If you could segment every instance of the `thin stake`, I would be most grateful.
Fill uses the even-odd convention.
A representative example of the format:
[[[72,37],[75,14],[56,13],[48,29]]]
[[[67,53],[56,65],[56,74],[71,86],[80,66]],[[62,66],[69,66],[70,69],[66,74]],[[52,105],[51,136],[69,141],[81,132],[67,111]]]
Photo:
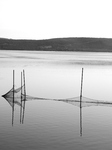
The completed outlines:
[[[20,124],[22,120],[22,71],[21,74],[21,101],[20,114]]]
[[[82,71],[81,80],[81,85],[80,98],[80,108],[81,106],[82,98],[82,94],[83,82],[83,69],[82,67]]]
[[[12,112],[12,125],[13,127],[14,119],[14,92],[15,80],[15,71],[13,69],[13,99]]]
[[[26,91],[25,78],[25,71],[23,69],[23,73],[24,85],[24,98],[23,109],[23,113],[22,124],[24,121],[25,109],[26,96]]]
[[[83,82],[83,67],[82,70],[81,81],[81,85],[80,98],[80,136],[82,136],[82,94]]]

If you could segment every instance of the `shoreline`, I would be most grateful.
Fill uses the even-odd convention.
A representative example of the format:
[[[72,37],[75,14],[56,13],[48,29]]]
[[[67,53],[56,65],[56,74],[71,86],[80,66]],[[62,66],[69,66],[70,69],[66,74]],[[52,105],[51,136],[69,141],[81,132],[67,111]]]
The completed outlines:
[[[10,50],[27,51],[47,51],[69,52],[112,52],[112,39],[100,38],[58,38],[54,39],[40,40],[22,40],[6,39],[0,38],[0,50]]]
[[[26,52],[58,52],[62,53],[65,52],[65,53],[69,52],[67,53],[72,52],[81,53],[79,52],[84,53],[112,53],[112,51],[66,51],[62,50],[64,51],[60,51],[46,50],[21,50],[17,49],[13,50],[14,49],[7,49],[9,50],[5,49],[0,49],[0,51],[13,51]]]

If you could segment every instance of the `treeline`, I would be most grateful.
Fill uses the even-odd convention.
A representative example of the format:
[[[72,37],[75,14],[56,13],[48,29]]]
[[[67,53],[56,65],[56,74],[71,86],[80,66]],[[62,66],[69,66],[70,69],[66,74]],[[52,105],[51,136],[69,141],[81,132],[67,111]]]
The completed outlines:
[[[43,40],[18,40],[10,39],[0,38],[0,50],[22,50],[45,51],[85,51],[92,52],[90,51],[97,52],[112,52],[112,39],[106,38],[59,38]]]

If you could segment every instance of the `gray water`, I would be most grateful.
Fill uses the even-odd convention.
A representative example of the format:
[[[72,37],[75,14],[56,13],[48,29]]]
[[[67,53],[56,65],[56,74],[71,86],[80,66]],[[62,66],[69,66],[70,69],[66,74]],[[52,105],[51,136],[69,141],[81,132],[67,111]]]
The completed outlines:
[[[45,101],[37,100],[27,101],[26,104],[25,113],[24,124],[20,124],[20,106],[15,106],[14,120],[14,124],[12,127],[12,109],[8,102],[2,97],[0,97],[0,149],[22,150],[75,150],[97,150],[112,150],[112,106],[97,106],[83,107],[81,111],[79,107],[66,103],[49,100]],[[81,71],[82,67],[84,68],[83,89],[83,96],[98,100],[102,100],[112,102],[112,53],[94,53],[72,52],[31,52],[23,51],[25,52],[13,51],[0,51],[0,95],[2,95],[9,91],[12,87],[12,78],[13,68],[15,71],[15,84],[17,88],[21,86],[21,72],[24,68],[26,77],[26,91],[28,95],[36,97],[42,97],[50,99],[55,98],[63,98],[76,97],[80,95],[81,79]]]

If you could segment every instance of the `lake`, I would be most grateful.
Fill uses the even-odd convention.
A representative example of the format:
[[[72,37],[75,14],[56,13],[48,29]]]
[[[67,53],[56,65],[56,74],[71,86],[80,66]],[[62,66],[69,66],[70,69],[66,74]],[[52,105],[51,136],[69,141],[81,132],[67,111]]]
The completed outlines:
[[[72,52],[63,52],[19,51],[0,51],[0,96],[1,94],[0,101],[0,148],[7,150],[38,150],[81,150],[111,150],[112,148],[112,79],[112,53]],[[44,99],[36,99],[27,100],[25,104],[24,123],[20,123],[20,106],[15,104],[14,109],[14,121],[12,127],[12,108],[6,100],[2,95],[8,92],[13,86],[13,70],[15,70],[15,88],[21,87],[21,73],[24,69],[25,71],[26,94],[33,97],[39,97]],[[83,107],[79,107],[76,102],[70,103],[67,101],[63,101],[61,100],[72,99],[76,97],[80,97],[81,85],[82,69],[83,67],[83,71],[82,104],[85,97],[89,101],[93,100],[97,102],[90,105],[88,104]],[[109,102],[107,103],[100,104],[100,102]],[[54,101],[59,100],[61,101]]]

